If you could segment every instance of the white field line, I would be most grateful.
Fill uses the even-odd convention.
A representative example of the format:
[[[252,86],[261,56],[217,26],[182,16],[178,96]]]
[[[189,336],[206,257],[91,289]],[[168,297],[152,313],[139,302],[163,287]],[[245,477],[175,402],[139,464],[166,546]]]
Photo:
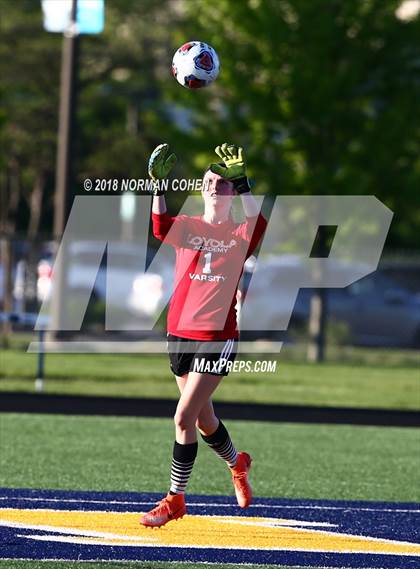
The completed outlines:
[[[89,545],[96,545],[118,547],[153,547],[179,549],[200,549],[223,550],[232,550],[232,546],[210,546],[163,544],[159,544],[143,543],[139,544],[131,543],[116,543],[112,541],[108,542],[91,540],[87,541],[80,538],[64,537],[57,536],[27,535],[24,534],[16,536],[28,539],[32,539],[38,541],[45,541]],[[339,552],[322,549],[294,548],[281,548],[271,547],[267,548],[236,546],[234,550],[255,551],[275,551],[315,553],[348,554],[381,555],[389,556],[392,555],[408,557],[420,557],[420,554],[412,553],[405,553],[391,554],[387,551],[367,552],[363,550],[359,551],[351,550],[340,550]]]
[[[365,507],[331,506],[303,505],[297,505],[251,504],[248,508],[286,509],[307,510],[358,511],[381,512],[413,513],[420,514],[420,509],[386,508]],[[142,502],[132,501],[76,499],[42,498],[20,497],[0,497],[0,500],[6,501],[8,500],[38,502],[76,503],[85,504],[96,504],[119,505],[148,506],[157,502],[154,500]],[[198,507],[214,507],[237,508],[237,504],[227,504],[207,502],[187,502],[187,505],[191,507],[197,506]]]

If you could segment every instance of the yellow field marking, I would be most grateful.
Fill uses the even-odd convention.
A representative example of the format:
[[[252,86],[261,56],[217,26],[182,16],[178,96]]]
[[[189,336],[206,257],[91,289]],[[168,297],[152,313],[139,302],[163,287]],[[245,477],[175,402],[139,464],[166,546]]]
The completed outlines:
[[[181,521],[171,522],[166,526],[158,530],[147,529],[139,524],[139,513],[7,509],[0,509],[0,525],[46,532],[52,534],[47,536],[37,534],[25,537],[41,540],[91,544],[127,546],[185,547],[248,549],[365,553],[378,554],[411,555],[420,555],[420,544],[336,533],[321,529],[308,528],[312,522],[302,522],[304,528],[296,527],[300,522],[295,520],[255,517],[205,516],[186,515]],[[58,536],[57,533],[64,533],[64,536]]]

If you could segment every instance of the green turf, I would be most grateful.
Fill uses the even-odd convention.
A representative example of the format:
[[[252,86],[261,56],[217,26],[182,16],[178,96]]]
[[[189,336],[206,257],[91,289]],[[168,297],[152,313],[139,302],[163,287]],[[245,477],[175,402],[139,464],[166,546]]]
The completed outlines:
[[[259,423],[227,421],[232,436],[239,446],[245,446],[254,456],[252,479],[256,496],[267,496],[405,501],[419,501],[420,495],[417,486],[419,432],[413,429]],[[110,490],[165,491],[167,487],[173,428],[170,420],[155,419],[87,417],[10,414],[1,414],[0,419],[0,486],[92,490]],[[189,489],[193,493],[232,494],[227,468],[200,442],[200,451]],[[149,562],[125,563],[90,563],[19,561],[0,561],[0,567],[6,569],[118,569],[184,569],[186,564]],[[191,569],[202,569],[207,564],[187,564]],[[210,569],[221,569],[227,565],[211,564]],[[278,566],[264,566],[268,569],[294,569]],[[262,566],[250,565],[250,569]]]
[[[406,361],[404,365],[397,359],[371,365],[350,362],[342,363],[312,364],[284,361],[279,357],[276,373],[231,373],[223,382],[216,392],[215,400],[232,401],[369,408],[420,409],[420,379],[415,359]],[[177,398],[176,384],[169,370],[167,355],[155,356],[111,354],[48,354],[46,358],[46,378],[45,389],[47,393],[98,395],[152,398],[156,397]],[[36,365],[36,355],[14,350],[7,350],[1,354],[2,362],[0,374],[0,391],[33,391]],[[272,359],[265,354],[264,358]]]
[[[420,431],[415,429],[317,425],[302,425],[252,422],[226,421],[233,439],[238,447],[247,449],[254,457],[252,477],[255,496],[326,499],[405,501],[418,501],[420,497],[418,485]],[[136,418],[56,416],[15,414],[1,414],[0,419],[0,487],[47,488],[110,491],[167,491],[171,453],[173,442],[172,420]],[[190,493],[229,495],[233,493],[225,465],[201,441],[199,454],[189,486]]]

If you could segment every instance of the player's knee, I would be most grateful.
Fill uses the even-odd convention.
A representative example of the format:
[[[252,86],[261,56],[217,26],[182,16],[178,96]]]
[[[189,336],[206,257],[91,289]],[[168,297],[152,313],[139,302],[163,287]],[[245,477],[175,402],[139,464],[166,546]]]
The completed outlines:
[[[197,419],[196,424],[197,428],[199,429],[201,433],[205,435],[212,434],[217,428],[218,424],[218,420],[215,416],[213,417],[200,417],[200,415]]]
[[[176,428],[183,431],[188,430],[194,427],[196,421],[196,417],[192,416],[187,410],[183,409],[177,409],[174,417],[174,421]]]
[[[202,432],[206,432],[207,426],[206,422],[199,418],[198,417],[196,421],[196,427]]]

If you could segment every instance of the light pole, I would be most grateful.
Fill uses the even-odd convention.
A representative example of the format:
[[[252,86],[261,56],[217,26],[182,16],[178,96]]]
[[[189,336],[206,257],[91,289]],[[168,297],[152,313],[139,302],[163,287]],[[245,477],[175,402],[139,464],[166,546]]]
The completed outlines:
[[[79,37],[77,27],[77,0],[72,0],[71,14],[68,29],[64,32],[62,54],[60,95],[58,141],[56,167],[56,180],[54,202],[54,237],[57,244],[63,235],[72,200],[71,189],[73,177],[73,143],[75,123],[76,89]],[[66,252],[62,251],[62,262],[56,264],[54,268],[54,285],[52,298],[50,330],[48,335],[50,340],[58,339],[62,330],[65,312],[65,306],[63,293],[65,288],[66,276]]]

